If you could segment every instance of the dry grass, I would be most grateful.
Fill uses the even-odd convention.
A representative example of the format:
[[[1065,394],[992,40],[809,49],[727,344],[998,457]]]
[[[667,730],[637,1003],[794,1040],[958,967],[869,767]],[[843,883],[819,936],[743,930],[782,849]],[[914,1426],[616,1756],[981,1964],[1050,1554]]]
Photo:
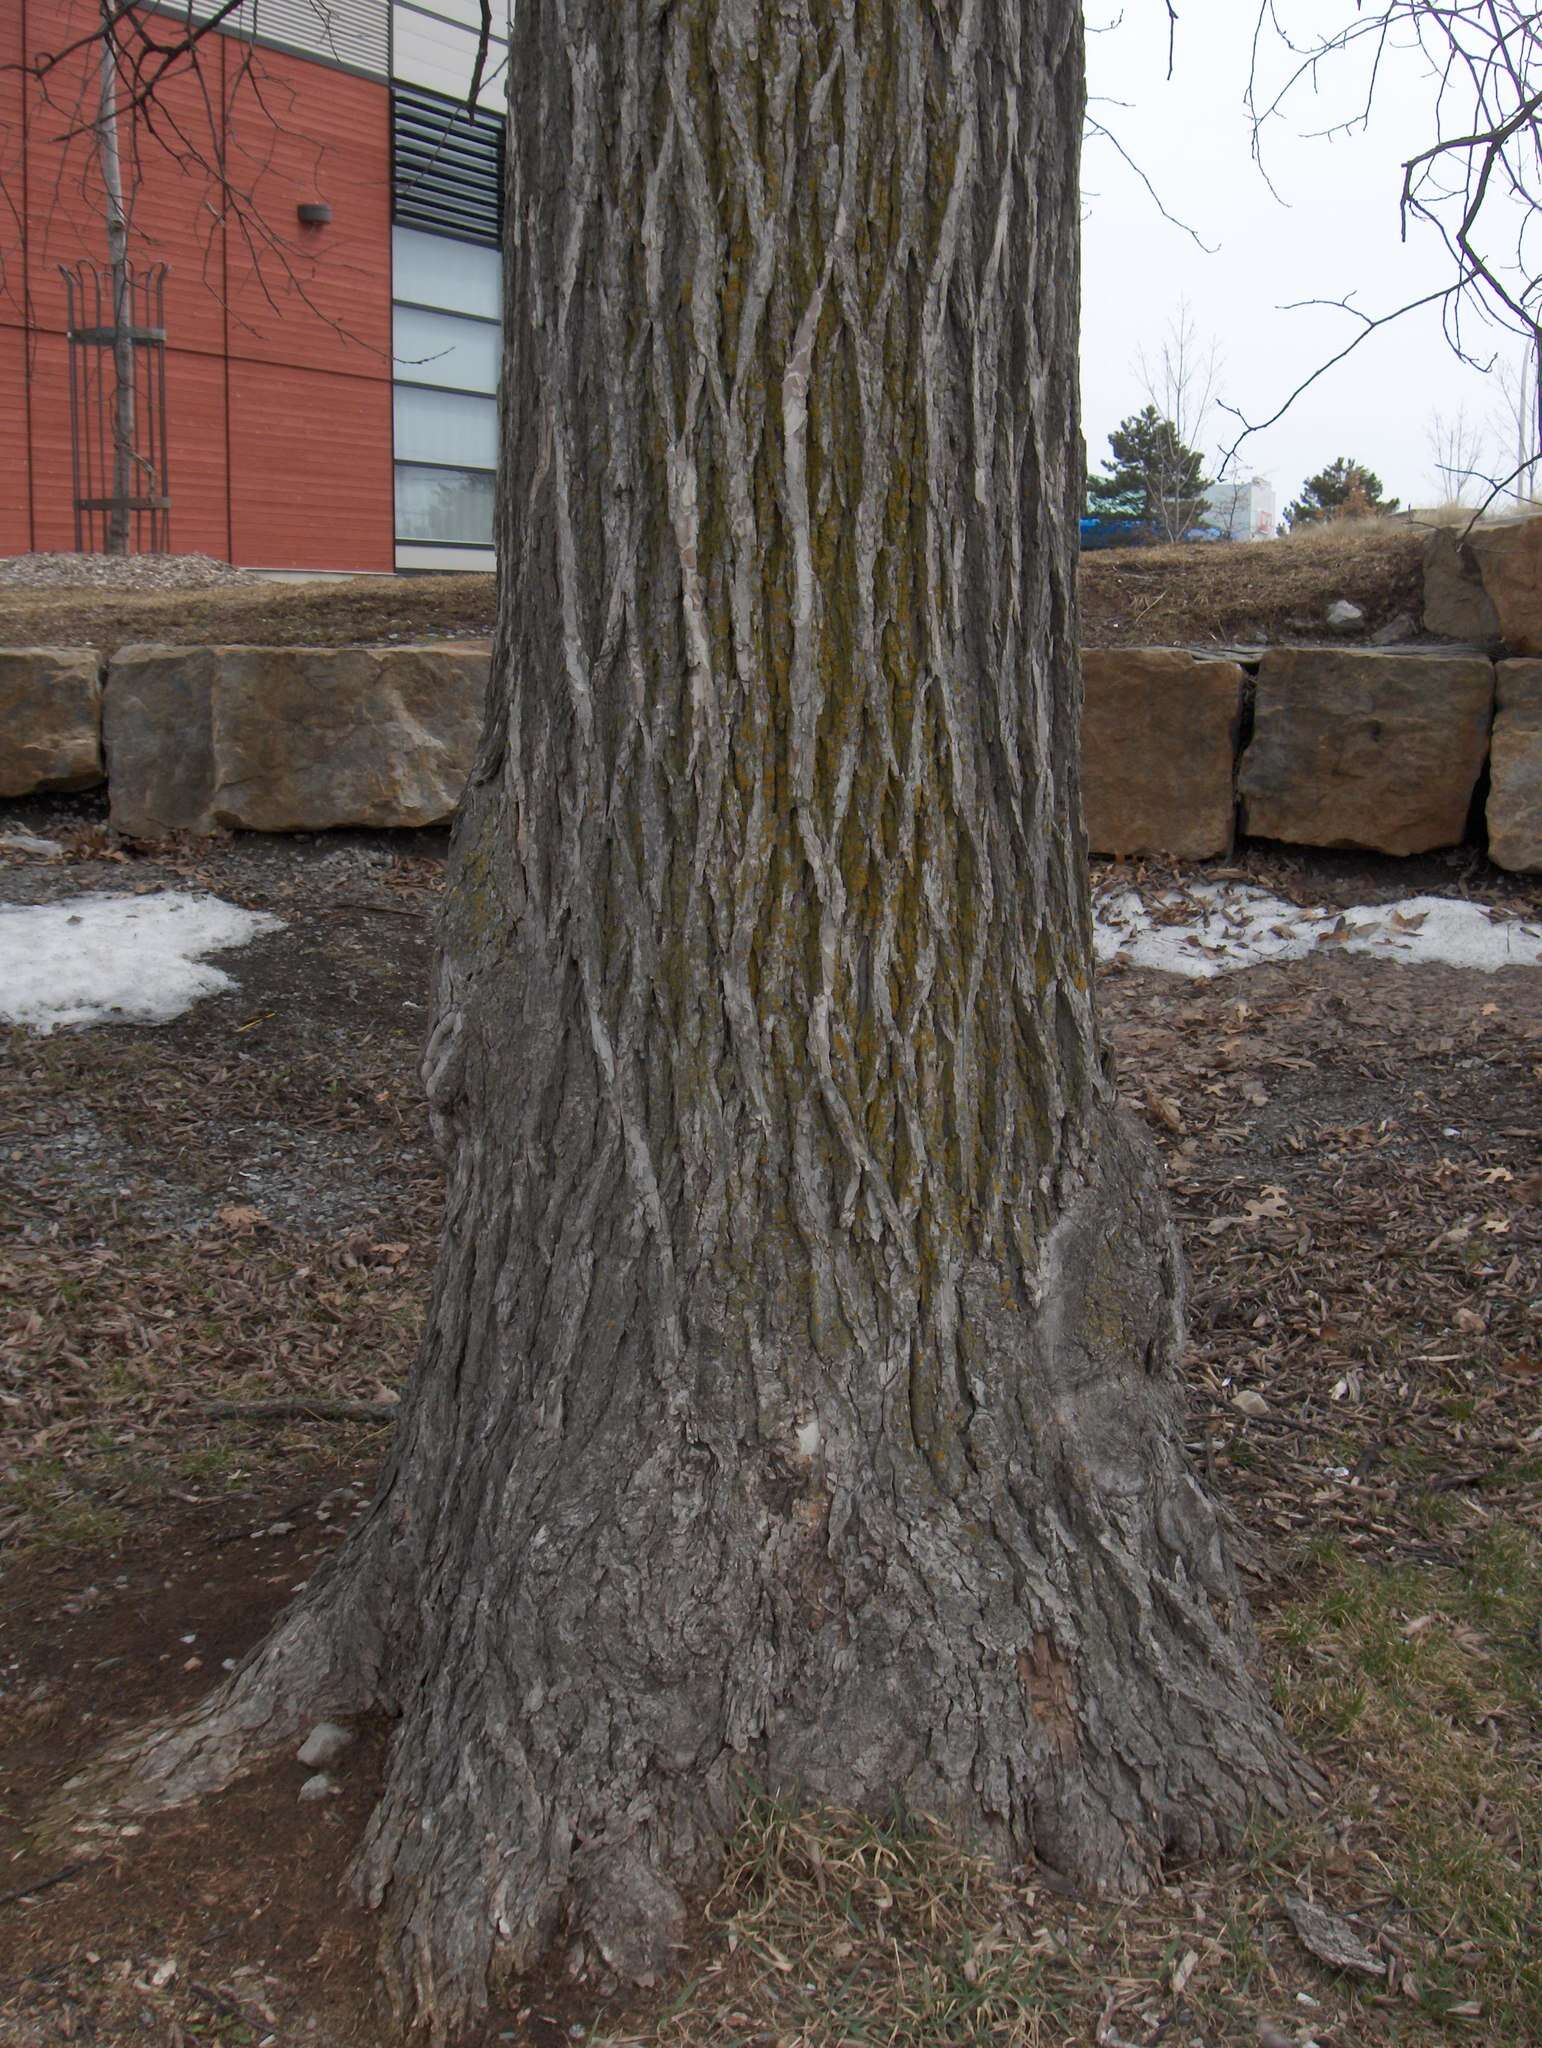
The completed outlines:
[[[884,1820],[833,1810],[803,1812],[771,1798],[753,1798],[732,1848],[722,1887],[707,1911],[715,1952],[706,1969],[642,2038],[659,2048],[692,2048],[705,2043],[797,2042],[800,2048],[842,2048],[847,2042],[894,2048],[934,2048],[982,2041],[1020,2048],[1071,2038],[1085,1982],[1055,1930],[1039,1923],[1042,1894],[967,1853],[927,1818],[896,1813]]]
[[[490,635],[494,622],[494,578],[488,574],[411,577],[375,577],[297,584],[263,581],[204,591],[143,592],[82,590],[0,589],[0,645],[94,645],[106,655],[124,643],[307,645],[395,642]]]
[[[1534,1937],[1542,1909],[1542,1756],[1536,1602],[1542,1547],[1527,1532],[1501,1531],[1482,1541],[1464,1570],[1383,1570],[1334,1545],[1322,1546],[1308,1587],[1270,1622],[1277,1701],[1293,1734],[1333,1783],[1330,1805],[1317,1821],[1262,1830],[1229,1868],[1177,1871],[1145,1901],[1114,1907],[1068,1902],[1024,1872],[1007,1874],[970,1855],[924,1818],[797,1810],[761,1796],[751,1802],[708,1917],[705,1959],[669,2009],[643,2027],[596,2034],[597,2048],[1025,2048],[1084,2041],[1111,2048],[1220,2048],[1220,2043],[1413,2048],[1436,2042],[1507,2048],[1542,2041],[1542,1962]],[[1382,1975],[1359,1978],[1320,1964],[1298,1942],[1283,1907],[1290,1893],[1327,1905],[1381,1961]]]
[[[1401,613],[1417,621],[1422,604],[1419,568],[1424,532],[1388,522],[1367,521],[1303,531],[1284,540],[1264,543],[1117,550],[1087,556],[1080,567],[1084,636],[1088,645],[1221,644],[1320,637],[1327,605],[1340,596],[1362,606],[1370,631]],[[297,585],[263,582],[210,591],[151,593],[0,589],[0,644],[93,644],[105,653],[128,641],[316,645],[487,636],[493,629],[495,588],[491,575],[363,578]]]
[[[1304,529],[1282,540],[1226,546],[1218,544],[1111,550],[1084,557],[1080,574],[1084,640],[1089,646],[1245,644],[1323,638],[1327,606],[1340,597],[1360,606],[1370,632],[1403,614],[1416,625],[1422,610],[1422,530],[1379,520]]]

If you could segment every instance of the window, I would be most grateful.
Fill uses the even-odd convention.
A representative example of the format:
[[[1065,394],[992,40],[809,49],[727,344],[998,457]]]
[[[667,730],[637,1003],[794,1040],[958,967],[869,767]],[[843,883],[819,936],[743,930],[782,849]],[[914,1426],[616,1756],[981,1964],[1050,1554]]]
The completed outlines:
[[[497,460],[497,390],[501,366],[501,255],[498,247],[502,209],[503,123],[490,113],[469,114],[461,102],[400,84],[393,91],[393,390],[397,563],[400,568],[492,567],[494,476]],[[480,0],[440,0],[445,10],[480,18]]]
[[[395,453],[398,461],[427,462],[443,466],[494,469],[497,461],[497,407],[494,399],[398,384],[394,389]]]
[[[397,304],[393,316],[393,349],[396,378],[403,384],[437,386],[468,392],[494,393],[498,386],[501,355],[501,332],[495,324]]]
[[[396,0],[392,10],[393,77],[463,103],[469,91],[480,32],[481,12],[479,0]],[[512,9],[511,0],[491,0],[492,33],[478,101],[481,108],[501,110],[506,102],[508,86],[508,33]]]
[[[397,462],[396,469],[396,530],[399,541],[491,549],[493,542],[494,475],[490,472],[460,470]]]
[[[393,230],[393,296],[397,301],[477,317],[495,322],[501,319],[501,257],[496,247],[487,247],[399,226]]]

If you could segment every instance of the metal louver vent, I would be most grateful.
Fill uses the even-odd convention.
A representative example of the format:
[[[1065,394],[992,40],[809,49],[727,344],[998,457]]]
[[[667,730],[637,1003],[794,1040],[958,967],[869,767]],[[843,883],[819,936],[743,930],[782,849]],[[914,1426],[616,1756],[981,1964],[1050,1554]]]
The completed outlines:
[[[388,70],[389,12],[386,0],[241,0],[218,24],[223,32],[241,39],[317,59],[370,77],[385,78]],[[180,17],[185,24],[195,24],[219,15],[227,0],[145,0],[154,12]]]
[[[500,117],[485,112],[469,113],[464,104],[416,88],[393,88],[393,218],[398,225],[497,247],[501,238],[504,125]]]

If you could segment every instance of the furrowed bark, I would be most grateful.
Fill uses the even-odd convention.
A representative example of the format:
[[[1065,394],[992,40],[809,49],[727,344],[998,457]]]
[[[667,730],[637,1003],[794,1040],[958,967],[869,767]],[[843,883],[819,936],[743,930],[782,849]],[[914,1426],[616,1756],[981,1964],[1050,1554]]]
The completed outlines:
[[[408,2006],[443,2036],[558,1935],[635,1980],[667,1968],[689,1888],[710,1879],[746,1779],[854,1805],[910,1801],[1013,1860],[1034,1857],[1089,1888],[1137,1888],[1169,1850],[1204,1853],[1236,1839],[1252,1802],[1288,1798],[1296,1774],[1248,1667],[1253,1638],[1212,1510],[1183,1464],[1175,1377],[1181,1335],[1180,1262],[1151,1153],[1116,1111],[1097,1045],[1076,766],[1077,158],[1083,94],[1079,7],[1065,0],[523,0],[513,29],[500,619],[488,729],[458,829],[426,1081],[449,1166],[448,1224],[428,1333],[374,1514],[314,1594],[319,1664],[397,1718],[385,1785],[355,1866]],[[200,1738],[234,1761],[240,1673]]]

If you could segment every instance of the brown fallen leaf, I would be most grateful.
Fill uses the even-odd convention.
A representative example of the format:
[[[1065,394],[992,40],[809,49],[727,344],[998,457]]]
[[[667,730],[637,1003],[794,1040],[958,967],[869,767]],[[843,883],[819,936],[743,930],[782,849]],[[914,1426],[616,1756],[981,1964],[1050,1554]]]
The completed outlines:
[[[232,1204],[219,1208],[217,1218],[226,1228],[238,1231],[252,1229],[266,1225],[267,1220],[261,1211],[250,1205]]]
[[[1171,1097],[1163,1096],[1147,1085],[1143,1092],[1144,1103],[1148,1112],[1167,1129],[1175,1134],[1182,1134],[1186,1126],[1178,1104]]]

